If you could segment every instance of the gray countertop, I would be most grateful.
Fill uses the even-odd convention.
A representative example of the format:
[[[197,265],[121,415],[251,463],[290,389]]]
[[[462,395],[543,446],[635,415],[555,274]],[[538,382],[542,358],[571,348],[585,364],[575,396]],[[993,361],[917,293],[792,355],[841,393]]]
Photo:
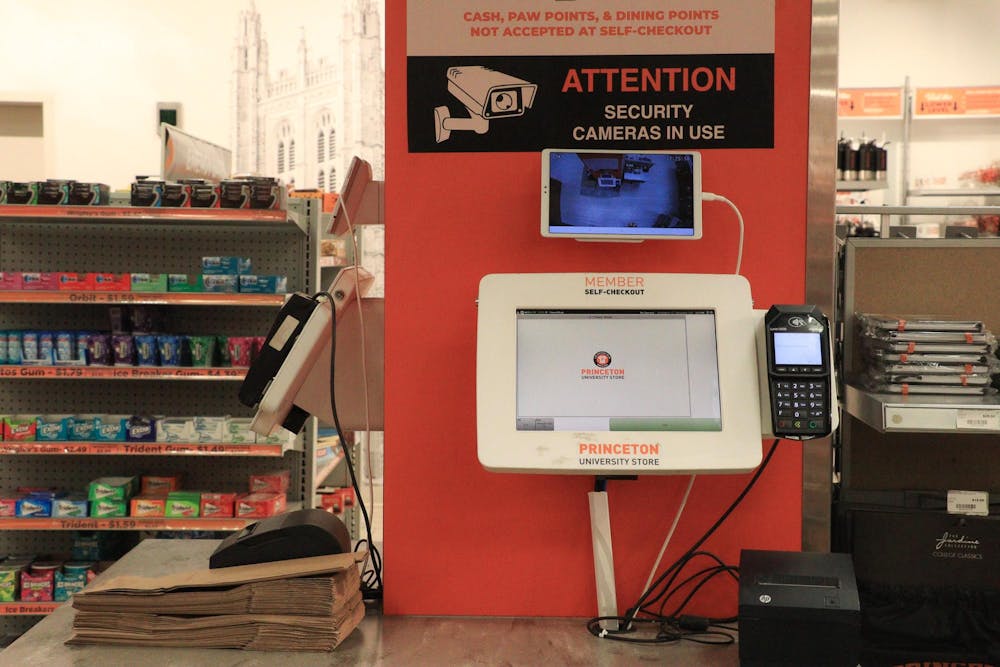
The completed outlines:
[[[736,667],[739,663],[737,646],[703,646],[687,642],[660,646],[635,645],[597,639],[587,632],[584,619],[384,616],[369,613],[357,630],[332,653],[266,653],[254,651],[127,647],[65,646],[64,641],[70,636],[74,609],[64,604],[0,653],[0,666],[97,667],[152,665],[159,667],[186,667],[203,665],[212,667],[293,666],[346,664],[359,665],[589,665],[609,666],[651,663],[706,667]],[[150,575],[207,567],[208,557],[219,542],[214,540],[145,540],[101,576],[129,574]]]

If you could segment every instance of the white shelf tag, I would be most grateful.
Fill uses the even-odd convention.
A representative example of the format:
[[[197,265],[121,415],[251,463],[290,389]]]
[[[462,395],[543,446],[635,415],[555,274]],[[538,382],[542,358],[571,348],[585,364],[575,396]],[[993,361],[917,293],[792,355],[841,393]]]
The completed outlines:
[[[956,429],[960,429],[994,431],[1000,431],[1000,411],[992,410],[958,409],[956,416]]]
[[[986,492],[958,490],[949,490],[947,496],[947,512],[950,514],[960,514],[980,516],[989,516],[989,494]]]

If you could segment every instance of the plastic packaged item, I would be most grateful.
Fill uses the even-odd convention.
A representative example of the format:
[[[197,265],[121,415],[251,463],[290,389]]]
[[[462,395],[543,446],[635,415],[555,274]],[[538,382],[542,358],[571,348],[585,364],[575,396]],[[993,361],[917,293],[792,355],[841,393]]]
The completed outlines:
[[[94,518],[123,517],[128,516],[129,503],[129,499],[100,499],[100,500],[90,500],[90,516]]]
[[[241,518],[260,518],[277,515],[286,510],[286,496],[282,493],[249,493],[237,496],[235,510],[235,516]]]
[[[230,365],[236,367],[249,367],[252,361],[253,337],[238,337],[230,336],[227,340],[227,346]]]
[[[140,492],[142,496],[166,496],[169,492],[180,490],[181,484],[181,475],[141,475]]]
[[[0,272],[0,290],[6,291],[13,290],[21,290],[23,287],[22,276],[21,272]]]
[[[89,501],[82,496],[70,496],[72,497],[53,499],[52,504],[52,517],[86,517],[89,513]]]
[[[55,333],[54,361],[57,363],[71,363],[78,360],[76,336],[75,332],[69,331],[60,331]]]
[[[280,275],[240,275],[238,285],[239,292],[244,293],[285,293],[287,290],[287,277]]]
[[[190,354],[191,365],[197,367],[207,367],[212,366],[214,362],[216,343],[216,337],[211,335],[192,335],[187,337],[187,343]]]
[[[152,417],[136,415],[129,417],[126,427],[126,441],[131,442],[152,442],[156,440],[156,420]]]
[[[174,334],[162,334],[155,337],[158,350],[160,364],[164,366],[179,366],[181,363],[181,343],[182,337]]]
[[[22,272],[22,289],[27,290],[52,291],[57,291],[59,286],[57,273],[53,272]]]
[[[126,438],[129,416],[125,415],[101,415],[96,418],[95,440],[102,442],[124,442]]]
[[[225,256],[207,256],[202,258],[202,274],[207,275],[247,275],[251,274],[252,265],[251,258],[247,257]]]
[[[226,423],[227,417],[196,416],[193,420],[193,438],[194,442],[205,443],[218,443],[223,442],[225,435]]]
[[[194,422],[192,418],[182,417],[156,417],[156,440],[159,442],[182,442],[187,443],[192,442],[194,435]]]
[[[286,493],[289,487],[290,481],[290,471],[286,469],[251,475],[249,479],[249,492],[254,493],[262,492],[265,493]]]
[[[216,517],[234,517],[236,499],[238,494],[234,493],[220,492],[202,492],[200,499],[200,514],[203,518]]]
[[[166,512],[166,505],[167,499],[166,495],[160,495],[145,494],[131,498],[130,503],[130,516],[139,517],[164,517]]]
[[[21,331],[14,330],[6,332],[6,338],[7,342],[6,349],[6,364],[18,365],[22,363],[22,344],[23,344]]]
[[[69,439],[75,441],[93,441],[97,438],[98,415],[79,414],[72,416],[69,420]]]
[[[131,291],[136,292],[168,292],[167,274],[161,273],[157,274],[143,273],[131,273]]]
[[[234,275],[216,275],[206,274],[202,276],[202,285],[205,292],[216,292],[233,293],[238,291],[238,276]]]
[[[30,330],[20,332],[21,350],[21,363],[35,363],[40,360],[39,349],[39,332]],[[8,342],[8,356],[9,354],[9,344]]]
[[[87,343],[88,363],[95,365],[111,365],[114,360],[112,342],[112,336],[105,333],[93,333],[87,336]]]
[[[225,431],[223,441],[227,443],[239,444],[255,442],[255,435],[251,430],[252,418],[235,418],[231,417],[226,419]]]
[[[37,416],[33,415],[10,415],[3,417],[3,439],[6,441],[35,441],[37,438]]]
[[[70,415],[42,415],[37,417],[36,422],[36,440],[41,441],[67,441],[70,437],[70,427],[73,417]]]
[[[138,479],[133,476],[120,476],[116,477],[104,477],[98,478],[90,482],[88,497],[91,501],[98,500],[126,500],[132,497],[138,489]]]
[[[168,494],[166,505],[166,517],[171,518],[198,518],[200,514],[201,495],[200,492],[190,491],[173,491]]]
[[[134,339],[131,334],[114,334],[112,337],[112,344],[114,365],[120,365],[131,366],[135,365],[135,348]]]
[[[967,332],[986,332],[986,325],[980,320],[956,320],[926,316],[899,317],[890,315],[856,313],[855,316],[860,326],[867,330],[878,331],[919,331],[930,332],[934,331],[943,332],[953,331]]]
[[[55,332],[49,331],[38,331],[38,362],[51,365],[54,361],[55,355]]]
[[[153,334],[138,334],[133,336],[134,340],[136,353],[136,361],[139,366],[158,366],[160,362],[158,343],[158,337]]]

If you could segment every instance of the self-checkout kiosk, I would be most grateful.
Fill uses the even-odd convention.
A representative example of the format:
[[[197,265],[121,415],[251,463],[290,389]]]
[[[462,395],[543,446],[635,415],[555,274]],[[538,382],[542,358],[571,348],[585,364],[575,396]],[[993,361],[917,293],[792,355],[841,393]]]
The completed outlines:
[[[745,473],[762,463],[762,438],[805,440],[828,435],[839,425],[829,322],[823,312],[809,305],[777,305],[755,310],[749,281],[737,274],[610,272],[487,274],[480,280],[477,303],[476,406],[478,459],[484,468],[495,472],[590,475],[607,478],[640,475]],[[270,330],[261,360],[250,370],[240,399],[257,409],[252,429],[263,434],[280,427],[297,432],[308,414],[331,425],[331,387],[339,402],[359,369],[339,350],[344,338],[355,337],[364,329],[343,330],[371,278],[359,269],[342,272],[325,297],[293,296]],[[653,192],[657,178],[677,189],[672,204],[646,221],[628,214],[622,198],[610,210],[626,216],[609,226],[582,230],[583,240],[628,241],[701,237],[700,158],[659,152],[641,155],[589,151],[570,157],[563,151],[546,151],[543,157],[543,236],[574,238],[572,228],[587,225],[585,206],[607,204],[600,178],[611,175],[620,187],[630,177],[635,188]],[[589,493],[598,611],[601,617],[617,616],[610,513],[605,491]],[[830,591],[801,576],[797,587],[779,587],[783,573],[768,571],[764,580],[745,582],[748,587],[772,586],[767,594],[792,617],[803,604],[856,613],[856,597],[829,598]],[[381,184],[361,187],[370,171],[359,168],[337,210],[348,221],[352,211],[380,210]],[[581,183],[594,189],[592,202],[579,196]],[[330,366],[330,349],[336,345],[336,368]],[[781,597],[788,591],[797,597],[783,606]],[[355,401],[345,413],[361,414]],[[381,393],[376,422],[381,429]]]

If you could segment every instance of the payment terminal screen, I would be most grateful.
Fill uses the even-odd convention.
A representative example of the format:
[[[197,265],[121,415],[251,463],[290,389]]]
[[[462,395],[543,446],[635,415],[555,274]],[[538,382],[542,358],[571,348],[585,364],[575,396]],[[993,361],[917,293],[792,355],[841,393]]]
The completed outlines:
[[[641,310],[523,310],[517,310],[517,333],[516,430],[585,431],[716,431],[722,430],[715,311]]]

